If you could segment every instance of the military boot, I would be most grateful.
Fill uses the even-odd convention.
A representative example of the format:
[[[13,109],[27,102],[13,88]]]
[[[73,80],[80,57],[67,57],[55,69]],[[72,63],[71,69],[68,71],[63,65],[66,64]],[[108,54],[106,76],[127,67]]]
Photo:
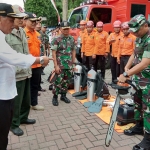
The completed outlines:
[[[60,100],[64,101],[66,103],[70,103],[71,102],[66,96],[66,94],[61,94]]]
[[[144,134],[143,127],[143,121],[136,121],[136,125],[128,129],[124,130],[124,134],[130,136],[137,134],[139,135],[143,135]]]
[[[150,134],[146,132],[145,132],[143,140],[138,144],[133,147],[133,150],[150,150]]]
[[[56,95],[54,95],[52,100],[52,104],[55,106],[58,106],[59,105],[58,100],[58,96]]]

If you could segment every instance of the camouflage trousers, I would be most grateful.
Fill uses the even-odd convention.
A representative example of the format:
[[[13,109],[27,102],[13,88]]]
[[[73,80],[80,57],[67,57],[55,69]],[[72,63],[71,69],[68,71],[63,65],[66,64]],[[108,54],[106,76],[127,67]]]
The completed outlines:
[[[61,72],[57,77],[54,83],[53,94],[55,95],[62,94],[66,94],[68,90],[68,88],[69,82],[72,76],[72,72],[71,69],[62,69]]]
[[[142,85],[142,82],[138,81],[138,79],[135,75],[133,78],[135,80],[136,86],[139,90],[137,94],[134,97],[135,107],[134,114],[134,118],[137,122],[137,120],[142,120],[143,118],[144,130],[149,133],[150,133],[150,84],[147,83],[146,85],[146,83]]]

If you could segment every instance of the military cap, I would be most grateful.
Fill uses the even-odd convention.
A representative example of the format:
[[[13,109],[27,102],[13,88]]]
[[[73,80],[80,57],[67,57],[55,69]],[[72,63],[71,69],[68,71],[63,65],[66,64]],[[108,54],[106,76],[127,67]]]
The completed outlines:
[[[71,27],[70,26],[69,22],[65,21],[64,21],[60,23],[60,27],[63,29],[67,29]]]
[[[41,19],[37,18],[37,17],[34,13],[30,12],[24,12],[28,15],[23,19],[28,19],[32,21],[39,21]]]
[[[46,24],[42,24],[42,27],[47,28],[47,25]]]
[[[23,9],[24,8],[22,8],[18,5],[13,5],[14,12],[15,12],[17,16],[15,17],[18,18],[24,18],[26,15],[27,17],[27,15]]]
[[[12,17],[16,17],[17,16],[12,5],[4,3],[0,3],[0,16],[5,16]]]
[[[140,14],[141,15],[137,15],[132,18],[129,22],[128,24],[130,28],[129,30],[133,32],[137,32],[141,26],[145,23],[146,23],[146,19],[144,15]]]

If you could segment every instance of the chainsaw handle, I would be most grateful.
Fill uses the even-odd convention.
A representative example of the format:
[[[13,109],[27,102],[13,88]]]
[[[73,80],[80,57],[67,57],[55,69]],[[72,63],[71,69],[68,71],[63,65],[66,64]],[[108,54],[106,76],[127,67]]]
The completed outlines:
[[[138,91],[138,90],[134,84],[131,82],[133,81],[128,79],[124,82],[130,85],[137,91]],[[117,85],[118,80],[117,79],[113,81],[116,83]]]

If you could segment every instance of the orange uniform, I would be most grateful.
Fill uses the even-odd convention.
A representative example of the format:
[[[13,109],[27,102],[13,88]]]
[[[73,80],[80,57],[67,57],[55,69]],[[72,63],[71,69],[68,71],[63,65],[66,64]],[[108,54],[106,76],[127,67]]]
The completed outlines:
[[[108,43],[112,40],[116,40],[114,41],[116,42],[112,43],[112,52],[111,53],[112,57],[117,57],[118,55],[119,46],[119,42],[121,38],[123,35],[122,31],[121,33],[120,31],[119,34],[117,34],[114,32],[115,33],[111,33],[107,39],[107,43],[106,41],[107,45],[107,51],[111,52],[110,51],[110,43]]]
[[[41,40],[41,35],[36,31],[35,30],[32,32],[26,28],[23,30],[25,30],[28,42],[29,52],[31,54],[36,57],[40,57],[40,49],[41,42],[40,38]],[[36,65],[32,65],[32,69],[33,68],[41,67],[41,64],[34,64]]]
[[[136,37],[130,33],[128,36],[125,36],[121,37],[119,44],[118,57],[119,58],[121,57],[119,56],[126,55],[132,55],[133,52],[135,47],[135,43]]]
[[[103,32],[98,33],[100,32],[96,32],[95,35],[95,45],[94,54],[97,55],[105,55],[106,52],[109,52],[107,48],[106,50],[106,41],[108,37],[108,33],[105,31],[101,31]]]
[[[85,33],[87,33],[86,29],[82,31],[79,31],[79,35],[81,39],[81,44],[83,40],[83,38]]]
[[[92,56],[94,54],[95,42],[95,32],[93,31],[90,33],[85,33],[83,39],[82,43],[82,47],[81,52],[83,52],[85,56]]]

